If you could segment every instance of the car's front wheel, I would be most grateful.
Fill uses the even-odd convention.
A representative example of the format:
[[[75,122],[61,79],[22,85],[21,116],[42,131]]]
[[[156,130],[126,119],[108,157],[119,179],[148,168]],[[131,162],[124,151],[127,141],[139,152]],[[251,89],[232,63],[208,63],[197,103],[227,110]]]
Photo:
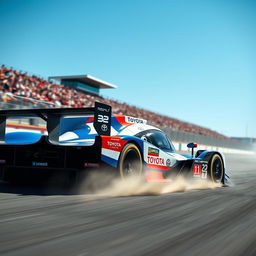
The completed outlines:
[[[214,154],[209,163],[209,171],[210,177],[213,182],[219,183],[223,183],[224,171],[224,166],[223,161],[220,155],[218,154]]]
[[[136,145],[132,143],[127,143],[129,144],[126,144],[121,153],[119,160],[119,164],[118,166],[121,178],[124,178],[131,175],[141,175],[143,171],[143,162],[140,150],[139,149]]]

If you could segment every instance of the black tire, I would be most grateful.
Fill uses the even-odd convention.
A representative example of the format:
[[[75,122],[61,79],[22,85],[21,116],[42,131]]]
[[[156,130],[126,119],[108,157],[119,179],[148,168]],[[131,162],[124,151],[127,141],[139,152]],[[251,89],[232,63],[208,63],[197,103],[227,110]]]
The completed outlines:
[[[209,163],[209,170],[208,174],[209,174],[211,180],[216,183],[223,183],[224,177],[224,166],[223,161],[220,155],[218,154],[214,154],[211,159]]]
[[[126,144],[121,153],[119,160],[118,168],[120,173],[121,178],[124,178],[130,175],[141,175],[143,172],[143,162],[140,150],[138,148],[135,144],[129,143],[127,144]]]

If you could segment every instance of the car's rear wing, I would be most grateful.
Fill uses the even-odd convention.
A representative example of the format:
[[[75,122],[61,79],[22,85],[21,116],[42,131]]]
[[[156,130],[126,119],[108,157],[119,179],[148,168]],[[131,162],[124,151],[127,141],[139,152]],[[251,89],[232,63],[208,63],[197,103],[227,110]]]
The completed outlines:
[[[111,106],[101,103],[95,101],[95,107],[89,108],[69,108],[35,109],[18,109],[4,110],[0,110],[0,143],[5,145],[6,121],[9,118],[24,118],[37,117],[41,118],[46,121],[46,125],[48,133],[48,138],[51,143],[55,144],[59,144],[60,128],[60,124],[61,118],[70,116],[71,117],[79,117],[87,115],[94,115],[94,127],[99,135],[104,135],[109,136],[111,129],[111,119],[112,111]]]

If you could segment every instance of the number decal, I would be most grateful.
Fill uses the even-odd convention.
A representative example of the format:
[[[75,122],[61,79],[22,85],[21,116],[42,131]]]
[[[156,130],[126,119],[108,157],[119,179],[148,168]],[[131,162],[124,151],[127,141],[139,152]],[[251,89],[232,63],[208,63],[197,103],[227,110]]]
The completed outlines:
[[[194,164],[194,168],[193,173],[194,171],[194,176],[199,176],[201,174],[202,170],[202,166],[199,164]]]
[[[202,177],[203,179],[207,179],[207,172],[208,166],[205,162],[203,165],[202,163]]]
[[[206,163],[198,163],[194,164],[193,172],[194,176],[195,177],[201,177],[203,179],[207,179],[207,174],[208,164]]]
[[[202,164],[202,170],[203,172],[207,172],[208,166],[207,164]]]
[[[109,121],[109,116],[103,115],[98,115],[98,122],[101,123],[108,123]]]

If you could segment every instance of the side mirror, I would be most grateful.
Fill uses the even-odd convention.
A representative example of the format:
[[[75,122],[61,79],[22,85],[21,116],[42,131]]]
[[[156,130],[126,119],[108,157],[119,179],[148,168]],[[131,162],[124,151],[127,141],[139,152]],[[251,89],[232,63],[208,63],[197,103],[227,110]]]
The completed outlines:
[[[191,148],[196,148],[198,145],[192,142],[186,145],[188,146],[186,147]]]
[[[189,143],[188,142],[187,147],[192,149],[191,154],[193,158],[194,155],[194,147],[195,149],[198,145],[196,143],[190,142],[192,143]]]

